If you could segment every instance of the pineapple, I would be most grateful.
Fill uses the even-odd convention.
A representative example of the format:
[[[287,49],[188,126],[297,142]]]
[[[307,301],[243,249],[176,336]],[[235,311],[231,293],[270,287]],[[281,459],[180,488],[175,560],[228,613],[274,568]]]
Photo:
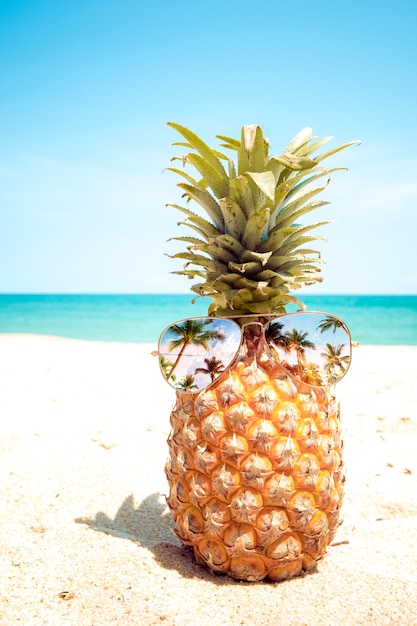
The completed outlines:
[[[190,376],[176,392],[176,402],[170,417],[169,456],[165,469],[169,487],[167,502],[176,523],[175,534],[185,544],[192,546],[198,562],[217,572],[245,581],[282,580],[313,570],[325,554],[339,524],[345,481],[340,413],[334,385],[319,387],[305,383],[289,373],[268,349],[259,321],[288,312],[288,307],[306,308],[292,292],[321,280],[321,256],[308,245],[321,237],[310,232],[328,222],[300,225],[300,218],[327,203],[314,198],[329,184],[331,173],[341,168],[326,169],[321,162],[355,142],[351,142],[313,156],[330,138],[315,139],[308,128],[297,134],[282,154],[270,157],[270,147],[259,125],[243,126],[240,140],[218,135],[222,147],[237,153],[236,162],[222,151],[212,149],[190,130],[173,122],[168,124],[186,140],[175,144],[186,148],[186,155],[173,158],[194,167],[198,179],[179,167],[168,168],[182,178],[178,185],[188,206],[170,205],[187,216],[183,223],[194,231],[191,236],[176,237],[187,249],[172,256],[186,263],[177,273],[199,281],[190,288],[200,297],[211,297],[208,316],[231,317],[241,326],[243,337],[237,356],[226,368],[217,368],[212,384],[195,394]],[[204,217],[189,209],[188,202],[193,201],[206,212]],[[206,373],[216,369],[216,364],[206,359]],[[324,178],[324,186],[311,185]]]

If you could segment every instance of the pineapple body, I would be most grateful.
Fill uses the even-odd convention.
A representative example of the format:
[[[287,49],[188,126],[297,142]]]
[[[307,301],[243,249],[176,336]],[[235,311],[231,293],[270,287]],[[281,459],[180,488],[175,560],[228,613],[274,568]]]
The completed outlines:
[[[243,325],[244,338],[237,358],[210,387],[196,394],[178,390],[172,417],[166,473],[169,486],[168,504],[176,521],[176,533],[182,542],[192,546],[199,562],[241,580],[255,581],[267,578],[278,581],[312,570],[325,553],[338,525],[344,482],[340,417],[333,387],[310,387],[288,374],[269,350],[258,324]],[[286,314],[288,307],[306,308],[293,292],[321,281],[322,254],[310,246],[323,237],[312,232],[329,222],[302,222],[307,216],[328,203],[317,199],[330,182],[332,173],[345,168],[324,166],[324,161],[357,141],[318,152],[332,137],[316,138],[308,127],[299,132],[279,155],[271,155],[269,142],[258,125],[243,126],[240,140],[219,135],[222,151],[211,148],[188,128],[171,122],[167,124],[181,135],[186,154],[171,159],[182,164],[183,168],[167,168],[178,175],[185,205],[169,204],[186,218],[180,224],[189,228],[188,236],[173,237],[186,248],[171,256],[184,264],[176,273],[193,281],[192,290],[197,296],[211,298],[208,315],[215,317],[270,316]],[[172,368],[166,380],[173,383]],[[185,170],[190,165],[194,174]]]
[[[246,327],[240,352],[235,361],[214,385],[199,394],[177,393],[176,403],[171,415],[171,432],[168,440],[169,452],[166,473],[170,488],[167,501],[176,523],[175,533],[183,543],[192,546],[198,562],[217,572],[227,574],[236,579],[251,581],[266,579],[277,581],[292,577],[313,569],[323,556],[337,529],[345,479],[342,457],[342,442],[339,409],[333,390],[308,386],[289,376],[269,351],[259,330]]]

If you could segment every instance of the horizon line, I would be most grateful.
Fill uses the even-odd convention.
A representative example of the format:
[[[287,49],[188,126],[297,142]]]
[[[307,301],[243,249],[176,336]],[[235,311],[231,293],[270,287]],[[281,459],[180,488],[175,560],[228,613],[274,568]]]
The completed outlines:
[[[210,296],[197,296],[193,293],[180,291],[176,292],[167,292],[163,291],[159,292],[110,291],[0,291],[0,296],[93,296],[165,296],[188,296],[195,300],[199,299],[210,298]],[[402,292],[334,292],[316,293],[307,293],[299,294],[300,299],[311,296],[324,297],[333,297],[337,296],[346,297],[372,296],[381,297],[402,297],[406,296],[417,297],[417,293]]]

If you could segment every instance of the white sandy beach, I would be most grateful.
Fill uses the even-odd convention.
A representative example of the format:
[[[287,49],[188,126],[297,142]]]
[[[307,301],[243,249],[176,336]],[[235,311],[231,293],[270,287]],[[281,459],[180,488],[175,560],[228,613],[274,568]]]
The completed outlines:
[[[261,625],[268,626],[417,625],[417,347],[357,347],[349,375],[339,386],[345,432],[345,456],[348,469],[344,522],[329,553],[313,574],[280,583],[239,583],[227,577],[216,576],[196,564],[191,551],[179,543],[169,530],[170,517],[162,494],[167,492],[164,470],[170,410],[174,394],[159,375],[157,360],[151,356],[152,345],[101,343],[28,335],[0,335],[0,624],[32,626],[173,625],[224,626]]]

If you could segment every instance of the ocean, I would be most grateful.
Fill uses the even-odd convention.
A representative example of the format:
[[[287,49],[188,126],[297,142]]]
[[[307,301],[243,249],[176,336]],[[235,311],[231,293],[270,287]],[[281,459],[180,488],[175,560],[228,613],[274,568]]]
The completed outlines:
[[[91,295],[60,295],[0,294],[0,333],[30,333],[100,341],[156,343],[160,334],[168,324],[184,318],[206,314],[210,299],[199,299],[195,304],[191,304],[192,295],[185,294]],[[366,345],[417,345],[417,295],[302,295],[308,310],[331,313],[343,319],[350,328],[353,340]]]

